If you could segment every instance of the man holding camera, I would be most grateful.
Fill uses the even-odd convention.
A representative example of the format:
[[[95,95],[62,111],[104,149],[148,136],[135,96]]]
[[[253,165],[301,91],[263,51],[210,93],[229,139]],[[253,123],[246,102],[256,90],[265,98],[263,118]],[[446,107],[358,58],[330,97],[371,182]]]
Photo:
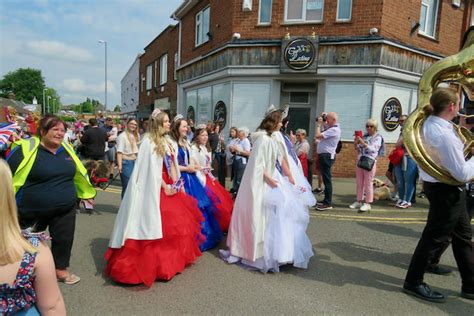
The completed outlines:
[[[341,131],[339,126],[337,123],[337,115],[334,111],[327,114],[323,113],[321,117],[318,118],[315,137],[319,142],[317,149],[318,158],[319,158],[320,171],[322,175],[324,184],[324,199],[322,203],[316,203],[316,210],[323,211],[332,209],[332,167],[335,161],[336,155],[336,149],[341,137]],[[325,130],[322,131],[324,124]]]

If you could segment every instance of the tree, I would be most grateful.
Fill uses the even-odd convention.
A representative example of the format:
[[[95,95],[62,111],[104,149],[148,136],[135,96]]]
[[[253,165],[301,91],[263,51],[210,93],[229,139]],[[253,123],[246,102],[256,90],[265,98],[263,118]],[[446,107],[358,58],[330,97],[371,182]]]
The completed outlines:
[[[116,112],[121,112],[121,109],[119,105],[117,105],[115,106],[113,111]]]
[[[14,93],[17,101],[18,100],[31,104],[35,96],[39,103],[43,100],[43,90],[45,87],[45,82],[43,76],[42,78],[41,70],[29,68],[20,68],[12,72],[8,72],[0,81],[0,96],[7,97],[10,92]]]
[[[60,97],[57,92],[54,88],[47,87],[45,93],[45,107],[46,113],[53,113],[53,114],[58,112],[62,105],[61,104]],[[43,98],[39,99],[37,100],[43,100],[41,99]],[[39,102],[42,103],[42,101]]]

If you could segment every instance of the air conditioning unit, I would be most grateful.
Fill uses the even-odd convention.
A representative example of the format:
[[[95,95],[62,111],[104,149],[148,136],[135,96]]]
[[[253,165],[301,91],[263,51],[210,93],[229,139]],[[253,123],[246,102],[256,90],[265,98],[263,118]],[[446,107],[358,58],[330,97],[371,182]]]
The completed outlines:
[[[452,6],[457,7],[459,8],[461,5],[461,0],[452,0]]]
[[[245,11],[252,11],[252,0],[243,0],[242,6],[242,10]]]

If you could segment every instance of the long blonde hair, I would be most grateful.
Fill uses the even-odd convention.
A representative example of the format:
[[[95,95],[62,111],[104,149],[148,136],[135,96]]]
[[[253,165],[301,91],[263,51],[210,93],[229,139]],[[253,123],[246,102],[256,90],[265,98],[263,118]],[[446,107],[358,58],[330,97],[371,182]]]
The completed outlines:
[[[23,257],[24,252],[35,253],[37,250],[22,236],[18,220],[16,203],[13,191],[12,175],[9,166],[2,160],[0,160],[0,188],[0,265],[4,265],[17,262]]]
[[[148,134],[152,141],[154,142],[157,155],[164,156],[166,152],[165,141],[164,134],[165,136],[166,132],[163,126],[164,120],[168,115],[166,112],[161,112],[155,116],[151,115],[149,119],[149,123]]]
[[[125,131],[127,138],[132,148],[132,151],[137,149],[139,141],[140,141],[140,136],[138,132],[138,123],[136,119],[132,118],[130,118],[127,122],[126,128]],[[132,132],[129,131],[128,124],[133,121],[135,121],[137,124],[137,128]],[[132,143],[130,135],[131,133],[134,137],[135,141],[135,148]]]

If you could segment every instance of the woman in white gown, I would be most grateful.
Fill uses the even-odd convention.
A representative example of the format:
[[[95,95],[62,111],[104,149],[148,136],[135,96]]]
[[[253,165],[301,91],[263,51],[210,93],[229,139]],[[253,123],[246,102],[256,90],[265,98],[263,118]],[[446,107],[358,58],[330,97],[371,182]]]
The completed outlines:
[[[300,187],[296,186],[288,165],[288,160],[284,158],[284,151],[281,143],[271,136],[281,128],[281,112],[271,106],[267,111],[258,131],[252,134],[253,144],[253,149],[249,159],[235,203],[227,240],[228,250],[221,250],[221,257],[229,263],[241,262],[245,266],[265,272],[278,272],[281,265],[293,263],[295,267],[306,269],[310,258],[313,254],[311,244],[305,232],[309,219],[307,208],[303,203],[296,199],[302,191]]]

